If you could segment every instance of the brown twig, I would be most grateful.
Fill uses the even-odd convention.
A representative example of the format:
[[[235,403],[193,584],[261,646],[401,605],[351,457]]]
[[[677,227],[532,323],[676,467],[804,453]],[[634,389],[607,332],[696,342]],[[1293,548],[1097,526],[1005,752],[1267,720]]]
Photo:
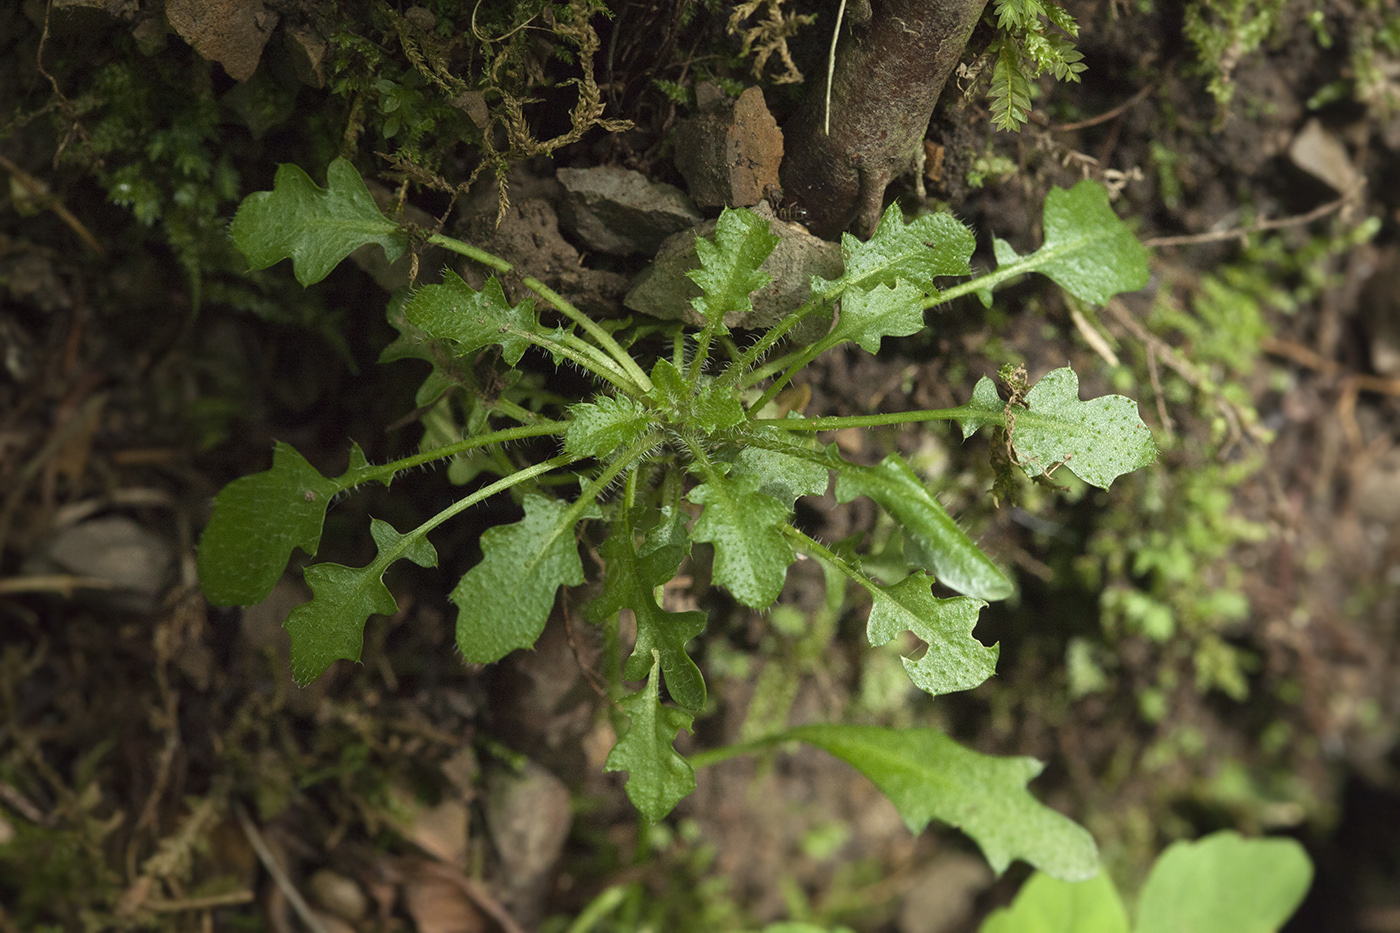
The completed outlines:
[[[249,903],[254,900],[254,892],[247,890],[241,890],[222,894],[173,900],[152,900],[145,903],[143,908],[160,913],[170,913],[203,910]]]
[[[74,215],[67,208],[42,180],[30,174],[5,156],[0,155],[0,166],[10,173],[29,193],[32,198],[59,216],[99,258],[105,258],[106,254],[103,247],[79,219]]]
[[[244,807],[236,801],[233,806],[234,812],[246,837],[260,860],[292,907],[312,933],[327,933],[326,927],[302,896],[278,861]]]
[[[1358,390],[1380,394],[1400,396],[1400,378],[1384,377],[1348,372],[1337,362],[1322,356],[1310,348],[1296,342],[1266,336],[1260,343],[1266,352],[1289,359],[1305,367],[1316,371],[1325,376],[1340,378],[1355,385]]]
[[[1339,198],[1304,214],[1273,220],[1260,221],[1248,227],[1190,235],[1155,237],[1143,240],[1144,246],[1155,247],[1186,245],[1237,239],[1242,240],[1249,235],[1269,230],[1305,225],[1338,210],[1356,198],[1366,183],[1363,179]]]
[[[584,661],[580,647],[577,642],[572,624],[572,615],[567,596],[567,588],[561,588],[561,607],[565,628],[566,637],[576,662],[592,689],[606,702],[616,710],[621,711],[621,707],[609,694],[606,688],[606,681]]]
[[[1067,132],[1091,127],[1114,119],[1145,98],[1155,89],[1155,85],[1150,84],[1143,87],[1131,97],[1110,110],[1096,116],[1082,120],[1069,123],[1049,125],[1046,130],[1050,132]]]

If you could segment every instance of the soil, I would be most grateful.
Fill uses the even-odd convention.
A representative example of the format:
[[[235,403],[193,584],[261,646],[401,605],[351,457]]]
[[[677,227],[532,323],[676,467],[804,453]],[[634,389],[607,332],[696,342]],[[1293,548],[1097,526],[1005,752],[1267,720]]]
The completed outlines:
[[[898,933],[967,932],[1016,893],[1025,865],[995,879],[970,842],[949,829],[910,835],[891,805],[852,769],[813,750],[715,765],[666,825],[643,828],[604,760],[616,737],[595,682],[605,646],[580,614],[589,588],[564,594],[538,647],[482,669],[455,656],[448,591],[475,559],[481,528],[512,518],[510,503],[489,503],[435,540],[440,568],[399,567],[388,579],[401,611],[369,621],[361,665],[340,663],[306,689],[291,683],[283,618],[308,592],[292,572],[260,606],[211,608],[197,588],[194,551],[213,496],[229,480],[266,468],[273,439],[290,443],[328,476],[343,470],[351,438],[376,462],[417,450],[415,363],[375,364],[394,335],[382,312],[398,271],[345,265],[305,294],[285,270],[271,297],[218,270],[196,284],[163,234],[108,198],[98,166],[59,160],[98,123],[75,105],[111,35],[226,95],[257,70],[306,65],[308,3],[238,5],[226,28],[168,35],[156,3],[13,5],[0,13],[0,163],[10,181],[0,211],[0,929],[299,929],[308,915],[325,930],[559,930],[612,886],[634,885],[611,930],[729,930],[790,918]],[[1372,110],[1348,96],[1317,104],[1320,89],[1354,77],[1355,5],[1323,4],[1328,46],[1294,3],[1269,41],[1234,65],[1234,99],[1219,113],[1182,35],[1180,4],[1071,3],[1088,69],[1079,84],[1045,84],[1033,121],[1018,135],[993,132],[983,100],[946,90],[928,134],[926,177],[896,179],[885,196],[913,211],[949,208],[978,234],[978,264],[990,267],[992,234],[1025,252],[1039,244],[1039,208],[1049,187],[1097,177],[1154,252],[1152,285],[1097,312],[1097,331],[1128,364],[1115,368],[1055,290],[1038,280],[931,313],[925,333],[889,342],[880,356],[838,350],[809,369],[806,414],[849,414],[960,405],[978,378],[1016,360],[1035,377],[1070,361],[1089,396],[1126,390],[1164,443],[1162,476],[1258,462],[1239,483],[1190,507],[1261,528],[1203,565],[1202,591],[1229,583],[1246,598],[1242,617],[1162,639],[1100,628],[1101,604],[1081,554],[1150,533],[1179,503],[1144,512],[1153,478],[1127,478],[1110,493],[1056,498],[1034,488],[1020,506],[993,506],[986,441],[954,442],[948,429],[833,436],[847,457],[875,462],[893,446],[925,464],[949,507],[1018,578],[1019,599],[986,610],[977,635],[1003,647],[995,681],[935,704],[911,696],[895,655],[862,644],[864,607],[853,599],[832,610],[818,569],[796,564],[780,602],[837,632],[817,653],[803,635],[708,590],[701,555],[667,589],[668,601],[712,614],[702,654],[713,702],[680,751],[714,747],[760,728],[841,719],[938,725],[983,752],[1034,756],[1048,765],[1031,790],[1093,831],[1116,878],[1131,891],[1164,844],[1224,827],[1298,837],[1316,862],[1317,881],[1289,930],[1400,931],[1400,337],[1400,110]],[[634,121],[514,167],[505,217],[487,180],[459,201],[411,186],[408,200],[465,237],[506,255],[596,315],[624,317],[623,296],[646,259],[598,255],[561,228],[556,168],[619,165],[680,185],[668,146],[681,109],[650,78],[693,82],[695,47],[738,41],[681,4],[626,2],[600,24],[608,117]],[[1230,374],[1203,349],[1229,316],[1190,333],[1154,325],[1154,307],[1191,308],[1232,265],[1279,271],[1254,365]],[[284,117],[260,131],[225,112],[215,123],[245,193],[268,187],[275,162],[325,166],[315,138],[330,92],[305,85]],[[364,565],[370,515],[407,528],[461,494],[440,470],[336,503],[317,559]],[[825,542],[876,532],[874,508],[827,498],[799,505],[798,523]],[[1341,191],[1300,167],[1290,148],[1313,117],[1364,187]],[[1213,638],[1254,658],[1243,697],[1198,687],[1197,650]],[[1106,647],[1108,687],[1072,697],[1065,658],[1084,639]],[[819,81],[827,42],[818,24],[792,39],[797,66]],[[796,94],[770,83],[764,96],[780,126],[797,110]],[[1368,241],[1318,250],[1370,218]],[[1147,586],[1148,570],[1130,566],[1116,584]],[[1277,244],[1273,267],[1258,259],[1264,238]],[[1160,696],[1165,714],[1144,715],[1145,695]],[[551,102],[531,118],[567,120]],[[540,379],[573,379],[539,363]]]

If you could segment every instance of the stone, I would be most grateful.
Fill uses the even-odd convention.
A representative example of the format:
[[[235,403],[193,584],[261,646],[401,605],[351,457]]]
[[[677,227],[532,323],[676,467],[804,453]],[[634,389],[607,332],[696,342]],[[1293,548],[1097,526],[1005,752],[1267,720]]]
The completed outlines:
[[[770,327],[809,299],[811,275],[835,280],[844,270],[840,246],[814,237],[800,226],[778,219],[766,202],[754,211],[769,222],[769,230],[781,239],[761,268],[774,280],[752,294],[753,310],[748,315],[727,315],[725,325],[729,327],[760,329]],[[623,302],[629,309],[664,319],[683,320],[694,325],[703,325],[703,319],[690,304],[702,291],[684,273],[700,266],[695,246],[696,237],[713,237],[718,221],[710,221],[667,238],[652,265],[641,273]],[[831,317],[814,316],[794,331],[794,340],[812,340],[828,329]]]
[[[559,778],[532,761],[527,760],[520,769],[503,768],[493,772],[488,780],[485,807],[486,822],[501,863],[500,879],[502,899],[524,926],[532,927],[539,918],[550,877],[569,834],[572,818],[570,789]]]
[[[323,868],[313,874],[309,882],[310,889],[318,904],[328,912],[343,921],[354,923],[363,919],[368,912],[369,903],[367,897],[359,885],[353,880],[336,872]]]
[[[167,0],[165,6],[166,16],[172,28],[204,58],[222,65],[229,76],[240,82],[248,80],[255,72],[263,49],[280,17],[260,0]]]
[[[1334,135],[1324,128],[1318,119],[1314,118],[1308,121],[1304,127],[1293,139],[1287,152],[1294,165],[1322,181],[1341,194],[1350,193],[1362,180],[1362,175],[1354,166],[1344,144]]]
[[[704,219],[684,192],[669,184],[651,182],[639,172],[613,166],[580,169],[562,168],[555,174],[564,191],[560,211],[560,223],[590,249],[612,255],[653,255],[668,236],[697,224]]]
[[[722,100],[710,110],[684,121],[675,132],[676,166],[688,184],[693,201],[702,207],[729,207],[752,206],[764,199],[769,188],[779,185],[779,171],[784,149],[782,133],[766,106],[761,89],[754,87],[745,90],[733,104]]]
[[[46,548],[47,561],[63,571],[77,576],[105,581],[112,589],[101,593],[100,600],[115,607],[135,611],[152,611],[158,606],[160,597],[171,578],[174,565],[174,551],[165,540],[132,519],[122,516],[98,517],[61,530]]]

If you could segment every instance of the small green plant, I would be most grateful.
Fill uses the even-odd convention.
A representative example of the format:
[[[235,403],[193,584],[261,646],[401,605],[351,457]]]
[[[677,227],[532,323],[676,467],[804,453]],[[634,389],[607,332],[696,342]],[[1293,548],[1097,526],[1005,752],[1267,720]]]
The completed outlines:
[[[994,0],[999,35],[989,51],[993,58],[993,70],[989,95],[993,125],[1003,130],[1018,131],[1028,120],[1031,107],[1031,81],[1048,71],[1059,81],[1078,82],[1080,73],[1086,70],[1082,54],[1073,46],[1080,30],[1077,21],[1056,0]]]
[[[1128,915],[1117,890],[1105,872],[1085,882],[1068,883],[1038,873],[1028,880],[1011,906],[997,910],[980,926],[980,933],[1135,933],[1276,933],[1301,904],[1312,880],[1312,864],[1300,844],[1290,839],[1244,839],[1232,831],[1222,831],[1194,842],[1174,842],[1156,861],[1137,898],[1136,923],[1129,926]]]
[[[724,211],[713,240],[698,239],[699,330],[670,329],[604,327],[532,277],[522,280],[543,302],[548,318],[530,299],[512,305],[495,275],[475,289],[454,272],[389,307],[402,336],[385,355],[419,357],[433,363],[420,403],[473,387],[472,364],[487,349],[513,368],[531,348],[591,375],[598,389],[591,397],[559,403],[552,417],[528,410],[500,391],[476,396],[468,436],[390,463],[371,465],[356,444],[344,474],[326,478],[289,445],[276,444],[271,470],[234,481],[218,495],[198,553],[201,586],[215,605],[251,604],[264,598],[284,572],[295,548],[315,556],[330,501],[364,483],[389,481],[414,467],[537,438],[553,438],[558,452],[518,469],[501,457],[490,462],[501,475],[405,533],[376,518],[369,528],[379,555],[364,568],[313,562],[304,572],[314,597],[287,618],[294,678],[308,684],[338,659],[359,660],[366,619],[398,610],[382,575],[398,559],[435,566],[431,531],[489,497],[511,490],[524,517],[481,534],[482,559],[452,589],[458,647],[467,662],[492,663],[539,639],[561,588],[585,583],[579,540],[594,541],[607,570],[586,615],[617,643],[620,611],[636,616],[636,642],[612,685],[620,735],[605,768],[628,772],[627,794],[646,819],[658,821],[695,787],[694,769],[737,755],[804,741],[862,770],[892,800],[913,832],[935,818],[965,830],[998,871],[1018,857],[1060,879],[1086,878],[1098,871],[1095,847],[1086,831],[1034,799],[1024,786],[1041,768],[1032,758],[995,758],[962,747],[936,729],[808,724],[683,758],[672,744],[707,704],[706,680],[686,646],[707,627],[704,613],[667,611],[656,597],[698,542],[713,546],[713,581],[746,606],[763,611],[777,601],[789,566],[802,554],[862,588],[872,601],[866,633],[876,647],[912,632],[928,649],[903,664],[913,682],[932,696],[970,689],[992,676],[999,651],[971,636],[983,606],[1013,593],[1012,580],[962,531],[904,459],[892,454],[875,467],[853,463],[814,440],[817,431],[941,420],[959,422],[964,437],[990,427],[1004,485],[1014,469],[1041,481],[1063,468],[1096,487],[1154,461],[1157,449],[1133,402],[1119,395],[1080,401],[1074,371],[1057,369],[1034,384],[1008,370],[1009,398],[984,376],[967,403],[957,408],[850,417],[800,417],[773,404],[795,375],[822,353],[848,342],[874,354],[884,339],[918,332],[926,309],[972,293],[989,304],[994,287],[1031,271],[1043,273],[1083,301],[1099,303],[1147,282],[1146,252],[1111,210],[1104,188],[1088,180],[1046,197],[1043,247],[1025,256],[995,240],[996,271],[971,278],[972,233],[947,213],[906,222],[892,206],[869,241],[843,239],[844,273],[834,280],[813,278],[808,302],[742,348],[725,324],[752,310],[751,294],[770,282],[760,268],[777,241],[765,221],[746,211]],[[464,242],[403,228],[380,213],[352,164],[337,158],[322,190],[296,165],[280,166],[272,190],[247,197],[231,226],[232,238],[256,270],[289,258],[302,285],[318,282],[356,247],[378,243],[392,261],[425,239],[499,274],[514,271],[508,263]],[[828,548],[791,523],[797,497],[824,494],[834,473],[838,501],[867,495],[903,528],[906,559],[892,583],[874,579],[847,547]],[[805,319],[837,311],[834,325],[811,345],[780,349],[780,341]],[[958,595],[934,596],[935,582]]]

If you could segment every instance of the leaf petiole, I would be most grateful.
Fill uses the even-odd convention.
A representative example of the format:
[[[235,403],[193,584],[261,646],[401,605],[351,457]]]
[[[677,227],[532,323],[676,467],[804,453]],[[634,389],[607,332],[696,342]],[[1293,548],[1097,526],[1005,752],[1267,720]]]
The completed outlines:
[[[563,315],[575,323],[590,335],[644,393],[652,388],[650,380],[632,358],[616,341],[610,334],[570,302],[543,283],[532,277],[526,276],[522,278],[523,284],[541,297]],[[428,242],[465,256],[494,270],[502,273],[516,271],[512,264],[492,254],[457,239],[440,234],[436,234],[429,238]]]
[[[796,432],[812,432],[857,427],[872,427],[915,422],[961,420],[975,413],[983,422],[1000,426],[1004,425],[1004,415],[979,410],[975,411],[968,406],[960,406],[956,408],[889,413],[861,416],[836,416],[813,418],[751,418],[749,424],[763,425]]]

